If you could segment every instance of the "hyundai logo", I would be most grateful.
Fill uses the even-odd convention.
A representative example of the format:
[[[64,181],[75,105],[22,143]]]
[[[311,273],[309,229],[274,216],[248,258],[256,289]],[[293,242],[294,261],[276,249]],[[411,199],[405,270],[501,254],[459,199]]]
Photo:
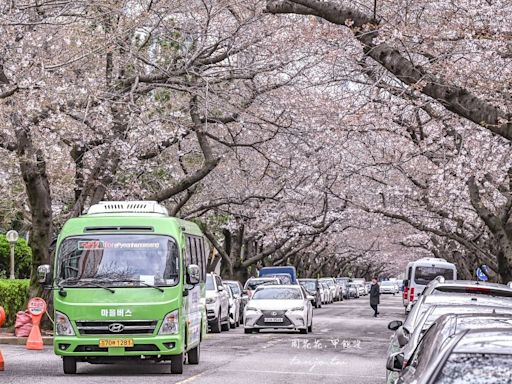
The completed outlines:
[[[124,325],[119,323],[113,323],[108,326],[109,331],[113,333],[119,333],[123,331],[124,329]]]
[[[275,311],[271,313],[272,316],[276,316],[277,315],[277,311],[276,313]]]

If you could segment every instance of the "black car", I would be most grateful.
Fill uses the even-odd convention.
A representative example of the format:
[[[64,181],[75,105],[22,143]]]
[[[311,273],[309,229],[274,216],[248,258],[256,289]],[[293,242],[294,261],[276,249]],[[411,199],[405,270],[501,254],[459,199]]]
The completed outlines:
[[[318,279],[310,278],[300,278],[302,279],[298,279],[299,284],[306,290],[308,294],[314,297],[313,304],[316,308],[321,308],[322,304],[320,290],[319,282]]]

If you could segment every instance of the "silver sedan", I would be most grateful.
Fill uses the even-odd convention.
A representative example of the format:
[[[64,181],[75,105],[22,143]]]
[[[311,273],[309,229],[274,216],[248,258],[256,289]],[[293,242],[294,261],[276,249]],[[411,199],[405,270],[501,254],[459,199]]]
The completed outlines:
[[[258,287],[246,307],[244,313],[244,333],[250,333],[264,329],[287,329],[298,330],[302,333],[306,334],[312,331],[313,321],[313,311],[311,302],[315,297],[308,295],[300,285],[270,285]]]

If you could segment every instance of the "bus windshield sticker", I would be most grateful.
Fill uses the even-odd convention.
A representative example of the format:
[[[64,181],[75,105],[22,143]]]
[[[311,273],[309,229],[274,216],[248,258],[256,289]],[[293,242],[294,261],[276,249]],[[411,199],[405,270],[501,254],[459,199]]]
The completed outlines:
[[[150,242],[152,243],[144,242],[113,242],[109,241],[89,240],[84,241],[78,241],[78,250],[92,250],[115,249],[160,249],[160,243],[156,242]]]

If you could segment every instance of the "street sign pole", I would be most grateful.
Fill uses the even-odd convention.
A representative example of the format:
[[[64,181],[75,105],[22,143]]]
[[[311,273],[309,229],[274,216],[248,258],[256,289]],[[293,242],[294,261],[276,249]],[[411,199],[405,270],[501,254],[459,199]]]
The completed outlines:
[[[18,233],[14,230],[11,230],[6,233],[6,237],[10,244],[10,279],[15,279],[15,249],[16,243],[19,237]]]

